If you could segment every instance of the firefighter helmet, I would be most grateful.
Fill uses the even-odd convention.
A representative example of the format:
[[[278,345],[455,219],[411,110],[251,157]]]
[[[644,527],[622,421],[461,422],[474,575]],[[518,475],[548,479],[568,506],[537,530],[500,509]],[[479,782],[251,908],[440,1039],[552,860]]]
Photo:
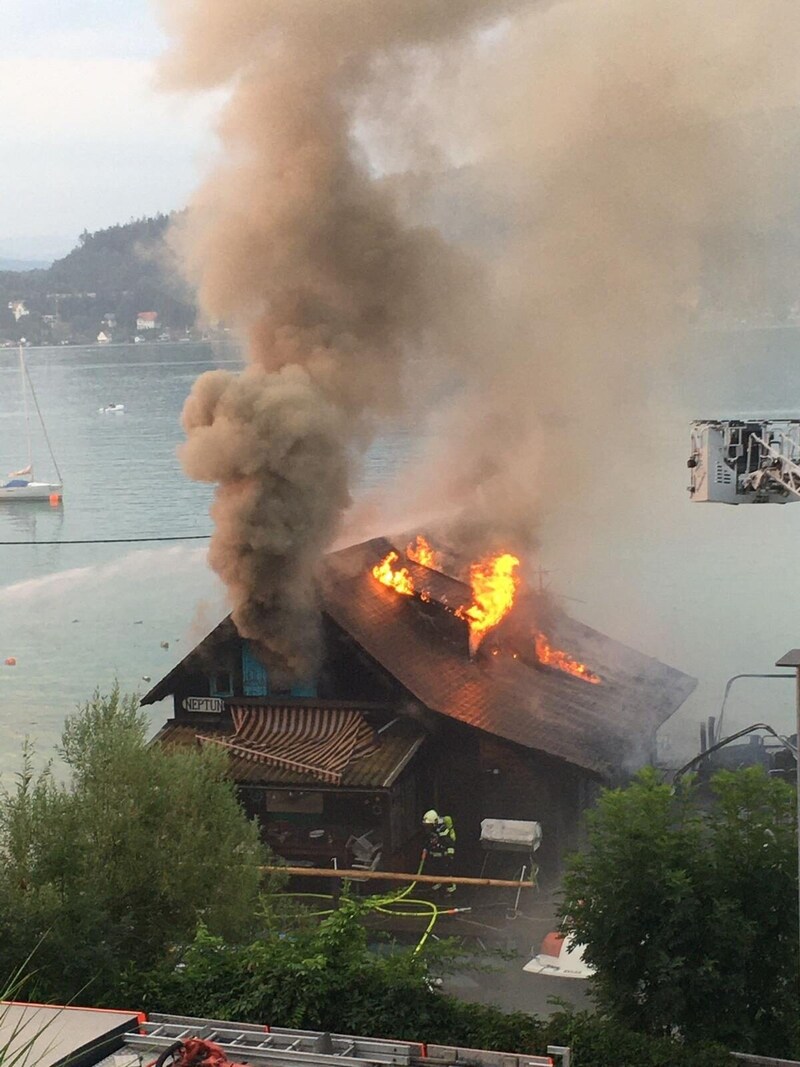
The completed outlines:
[[[439,820],[439,814],[433,809],[429,809],[423,816],[422,821],[424,825],[434,826]]]

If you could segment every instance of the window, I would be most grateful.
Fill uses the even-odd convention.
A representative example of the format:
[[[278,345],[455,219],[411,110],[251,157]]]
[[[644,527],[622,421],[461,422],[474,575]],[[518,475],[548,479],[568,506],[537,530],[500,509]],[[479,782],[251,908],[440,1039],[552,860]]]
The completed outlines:
[[[233,690],[232,677],[230,671],[220,670],[213,673],[210,677],[210,692],[212,696],[224,697],[233,695]]]

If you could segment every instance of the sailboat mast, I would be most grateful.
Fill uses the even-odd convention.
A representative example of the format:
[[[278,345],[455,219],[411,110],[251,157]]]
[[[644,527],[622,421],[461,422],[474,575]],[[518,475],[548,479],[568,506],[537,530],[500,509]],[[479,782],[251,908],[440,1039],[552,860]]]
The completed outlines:
[[[23,368],[24,372],[43,435],[47,446],[52,463],[55,469],[60,484],[64,482],[56,459],[34,387],[23,360]]]
[[[19,356],[23,402],[25,418],[27,449],[27,462],[32,477],[32,441],[30,423],[30,417],[27,390],[27,374],[24,360],[23,347],[20,342],[19,349]]]

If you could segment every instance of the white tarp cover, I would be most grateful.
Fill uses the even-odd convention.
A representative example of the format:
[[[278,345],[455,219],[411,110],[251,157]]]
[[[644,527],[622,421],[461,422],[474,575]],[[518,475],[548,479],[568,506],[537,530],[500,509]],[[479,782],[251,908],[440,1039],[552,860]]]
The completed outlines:
[[[538,849],[542,839],[542,829],[541,824],[535,821],[526,821],[502,819],[484,819],[481,823],[481,844],[485,850],[533,852]]]

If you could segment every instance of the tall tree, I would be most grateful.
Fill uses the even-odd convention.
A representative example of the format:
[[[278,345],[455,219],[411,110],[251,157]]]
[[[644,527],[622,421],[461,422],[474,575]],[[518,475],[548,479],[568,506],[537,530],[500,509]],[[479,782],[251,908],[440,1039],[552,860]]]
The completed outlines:
[[[586,946],[586,958],[596,967],[595,992],[602,1009],[630,1027],[655,1035],[680,1035],[689,1041],[716,1040],[748,1050],[785,1055],[797,1048],[799,978],[795,798],[792,788],[755,768],[716,774],[706,791],[692,783],[664,784],[651,769],[640,774],[629,788],[605,791],[589,818],[587,848],[571,861],[565,884],[564,927]]]
[[[49,769],[37,776],[33,772],[30,752],[26,752],[15,789],[0,796],[0,968],[8,973],[34,950],[37,992],[44,997],[67,999],[80,995],[92,1003],[112,995],[125,968],[152,965],[164,957],[172,945],[191,940],[200,921],[216,933],[234,939],[254,932],[262,848],[256,826],[247,820],[225,775],[226,761],[211,751],[172,752],[146,743],[147,724],[134,697],[123,697],[117,688],[107,696],[96,695],[65,723],[61,753],[71,775],[68,784],[57,784]]]

